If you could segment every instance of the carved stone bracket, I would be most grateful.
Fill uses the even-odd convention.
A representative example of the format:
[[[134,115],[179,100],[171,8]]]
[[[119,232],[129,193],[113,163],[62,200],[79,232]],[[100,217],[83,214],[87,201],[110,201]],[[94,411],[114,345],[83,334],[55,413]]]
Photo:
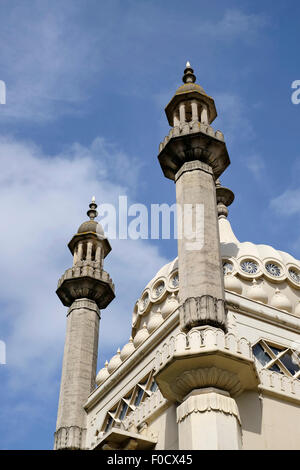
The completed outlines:
[[[243,389],[239,376],[235,373],[216,367],[212,367],[208,368],[204,368],[194,369],[182,372],[175,380],[172,384],[172,388],[178,397],[184,398],[190,391],[198,388],[213,387],[228,391],[231,395],[235,396],[239,394]]]

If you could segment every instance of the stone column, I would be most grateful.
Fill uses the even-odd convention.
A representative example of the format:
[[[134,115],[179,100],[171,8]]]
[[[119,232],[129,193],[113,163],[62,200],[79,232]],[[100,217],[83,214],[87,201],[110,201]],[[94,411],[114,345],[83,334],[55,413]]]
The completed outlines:
[[[178,113],[174,112],[173,117],[173,127],[178,127],[180,123],[178,117],[177,118],[177,114]]]
[[[83,246],[82,242],[79,242],[77,248],[77,253],[78,261],[82,261],[82,258]]]
[[[191,105],[192,111],[192,121],[198,121],[199,118],[198,113],[198,106],[197,101],[192,101]]]
[[[87,246],[87,252],[86,259],[87,261],[91,261],[92,255],[92,251],[93,243],[90,241],[88,241]]]
[[[179,109],[180,123],[182,124],[186,122],[185,109],[185,105],[186,104],[182,103],[179,105]]]
[[[242,448],[242,438],[240,420],[238,409],[235,400],[231,398],[228,392],[213,388],[194,389],[177,408],[177,414],[179,445],[179,450],[237,450]]]
[[[68,310],[67,319],[67,327],[63,361],[58,413],[55,437],[55,449],[63,448],[66,449],[80,449],[84,444],[84,439],[86,427],[86,414],[84,410],[83,405],[94,388],[95,383],[97,360],[100,312],[95,302],[88,299],[80,299],[74,301]]]
[[[223,277],[220,250],[215,186],[212,169],[209,165],[199,161],[185,162],[175,176],[176,188],[176,200],[181,209],[182,221],[182,230],[178,229],[178,263],[180,280],[179,284],[180,318],[181,328],[186,331],[193,327],[201,325],[212,325],[225,329],[226,318],[225,314]],[[191,229],[194,235],[191,239]]]
[[[204,104],[201,111],[201,123],[206,124],[208,124],[208,110],[206,106]]]
[[[95,261],[98,262],[102,261],[101,260],[101,247],[99,244],[96,249],[95,257]]]

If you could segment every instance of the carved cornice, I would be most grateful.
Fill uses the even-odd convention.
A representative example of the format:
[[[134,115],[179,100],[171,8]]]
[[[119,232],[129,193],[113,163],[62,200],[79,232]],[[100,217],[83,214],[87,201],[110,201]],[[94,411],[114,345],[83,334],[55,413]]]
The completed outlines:
[[[300,329],[300,318],[286,312],[283,312],[273,307],[261,303],[232,292],[225,291],[226,304],[228,308],[238,312],[243,315],[258,319],[280,327],[299,333]]]
[[[225,329],[226,321],[226,312],[225,301],[222,299],[218,299],[209,295],[204,295],[199,297],[191,297],[185,300],[185,302],[179,307],[180,323],[181,328],[183,331],[187,331],[194,327],[202,325],[211,325]]]
[[[219,393],[213,392],[203,393],[195,395],[189,396],[182,404],[177,407],[177,424],[187,418],[190,414],[195,413],[201,413],[213,411],[216,412],[220,412],[234,416],[238,421],[241,426],[241,422],[238,409],[235,400],[230,397]]]

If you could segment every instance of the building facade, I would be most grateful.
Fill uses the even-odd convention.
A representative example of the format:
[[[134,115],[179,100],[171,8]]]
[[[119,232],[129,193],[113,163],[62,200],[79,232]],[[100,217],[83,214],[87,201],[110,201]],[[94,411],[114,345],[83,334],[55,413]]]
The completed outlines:
[[[230,163],[223,133],[210,127],[217,114],[214,101],[196,81],[193,69],[187,62],[182,84],[165,109],[171,130],[159,147],[158,159],[165,177],[175,182],[177,206],[182,210],[179,218],[182,236],[178,238],[178,257],[163,267],[147,285],[134,306],[131,337],[126,345],[97,373],[96,369],[100,313],[115,297],[113,281],[103,268],[105,256],[112,250],[100,224],[95,221],[97,205],[93,199],[88,212],[89,221],[83,223],[68,245],[74,257],[73,267],[67,270],[59,281],[57,293],[63,304],[68,307],[67,327],[54,449],[157,449],[300,449],[300,262],[291,255],[268,246],[238,241],[228,219],[228,208],[234,199],[233,191],[222,186],[219,179]],[[190,212],[191,227],[182,213],[187,206]],[[195,222],[200,213],[201,224]]]

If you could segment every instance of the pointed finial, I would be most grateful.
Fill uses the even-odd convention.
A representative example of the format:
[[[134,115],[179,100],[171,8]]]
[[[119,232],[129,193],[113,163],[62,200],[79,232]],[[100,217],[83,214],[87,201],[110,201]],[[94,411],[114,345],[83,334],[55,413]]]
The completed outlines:
[[[185,70],[184,71],[184,75],[182,79],[184,83],[194,83],[196,80],[196,76],[194,75],[194,71],[191,66],[189,61],[187,61]]]
[[[105,368],[109,367],[108,366],[108,361],[106,359],[105,364]]]
[[[91,220],[93,220],[97,217],[98,213],[96,209],[97,208],[97,204],[95,202],[95,196],[92,197],[92,201],[89,205],[90,209],[87,212],[87,214],[90,219]]]

